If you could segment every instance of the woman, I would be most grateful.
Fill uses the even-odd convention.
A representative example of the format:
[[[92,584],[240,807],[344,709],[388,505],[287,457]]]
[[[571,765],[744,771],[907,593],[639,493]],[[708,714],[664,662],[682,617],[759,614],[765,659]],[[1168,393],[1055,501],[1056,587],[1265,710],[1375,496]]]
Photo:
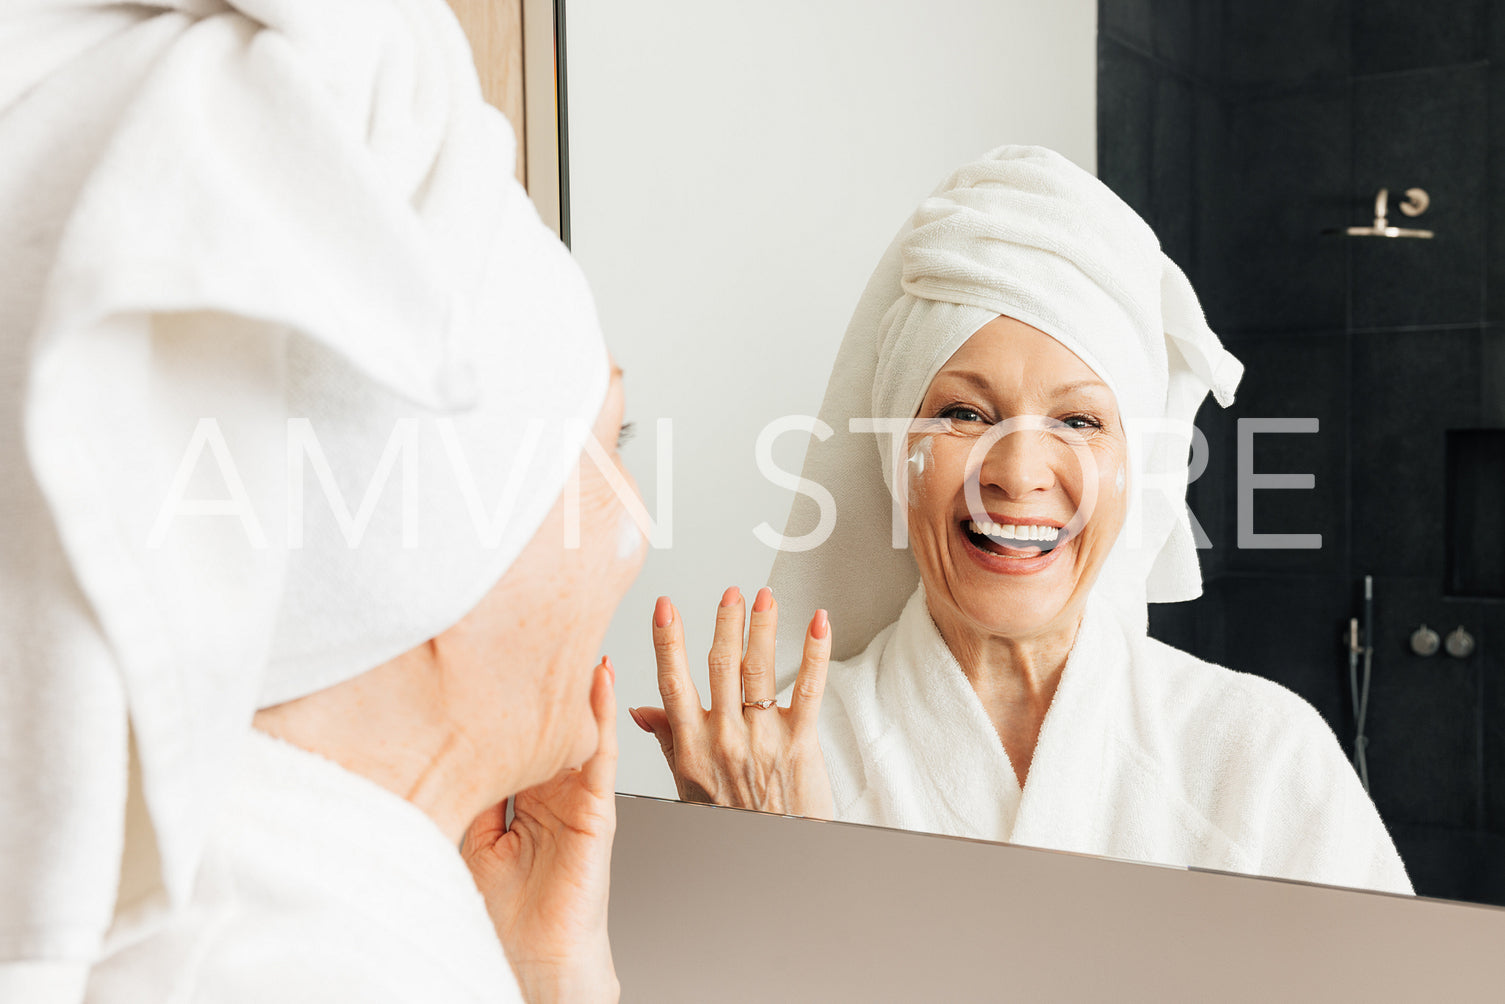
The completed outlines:
[[[613,672],[596,650],[645,550],[622,502],[635,491],[612,450],[622,424],[622,393],[581,274],[511,177],[516,145],[504,118],[482,102],[466,40],[442,0],[38,2],[0,17],[0,341],[10,414],[0,504],[11,524],[0,557],[0,661],[8,670],[0,708],[0,993],[5,1001],[411,1001],[614,1000],[617,990],[606,932],[607,873],[614,818]]]
[[[1205,663],[1147,637],[1145,603],[1191,599],[1201,590],[1194,540],[1184,505],[1191,419],[1210,388],[1226,407],[1242,370],[1207,327],[1190,286],[1140,219],[1095,178],[1048,150],[1005,146],[957,170],[916,212],[877,267],[840,351],[820,418],[837,430],[859,417],[899,418],[895,450],[864,435],[811,442],[803,476],[833,490],[837,528],[823,547],[778,555],[772,581],[754,600],[746,652],[742,648],[743,602],[734,589],[723,598],[711,655],[712,710],[702,710],[685,673],[680,617],[665,597],[654,613],[664,709],[633,709],[638,725],[657,734],[683,797],[1111,856],[1410,893],[1396,849],[1330,730],[1311,706],[1274,683]],[[775,655],[775,595],[798,610],[825,603],[800,655]],[[772,666],[794,667],[800,665],[788,710],[775,708]],[[812,508],[802,496],[790,526],[812,525]],[[827,618],[840,662],[825,670]]]

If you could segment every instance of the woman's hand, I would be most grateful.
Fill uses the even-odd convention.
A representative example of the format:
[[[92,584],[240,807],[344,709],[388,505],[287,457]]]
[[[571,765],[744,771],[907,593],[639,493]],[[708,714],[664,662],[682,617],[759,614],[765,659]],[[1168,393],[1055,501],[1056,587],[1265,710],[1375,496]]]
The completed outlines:
[[[682,799],[790,814],[830,818],[834,813],[831,790],[817,734],[817,722],[831,646],[826,611],[817,611],[806,633],[802,659],[789,708],[747,706],[774,697],[774,661],[777,608],[766,586],[755,597],[745,653],[743,647],[744,602],[735,586],[726,592],[719,607],[709,662],[711,709],[705,711],[687,668],[681,619],[667,596],[659,599],[654,612],[653,633],[663,707],[628,709],[637,725],[657,737]]]
[[[462,844],[462,854],[484,897],[490,915],[527,1001],[617,1001],[619,994],[607,933],[608,888],[612,841],[615,829],[615,781],[617,750],[615,723],[614,672],[608,659],[602,659],[592,683],[591,702],[599,731],[598,751],[580,768],[565,770],[551,780],[514,796],[511,826],[506,823],[506,800],[486,811],[471,824]]]

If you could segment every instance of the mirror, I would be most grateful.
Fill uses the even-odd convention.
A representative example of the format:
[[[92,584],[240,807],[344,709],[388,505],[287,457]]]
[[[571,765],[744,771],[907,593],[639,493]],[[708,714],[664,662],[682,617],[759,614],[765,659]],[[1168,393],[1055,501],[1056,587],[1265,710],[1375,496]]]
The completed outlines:
[[[675,788],[656,743],[625,716],[627,705],[659,705],[648,624],[656,595],[671,594],[683,616],[688,658],[703,697],[715,607],[728,584],[752,598],[775,559],[754,528],[783,533],[809,437],[778,420],[817,414],[851,310],[896,228],[951,169],[1004,142],[1046,145],[1098,176],[1153,226],[1167,254],[1188,273],[1214,331],[1247,369],[1232,409],[1201,408],[1207,467],[1189,488],[1188,506],[1211,546],[1200,549],[1202,598],[1150,607],[1150,635],[1203,660],[1277,683],[1314,708],[1378,810],[1418,894],[1505,905],[1504,515],[1505,340],[1488,287],[1504,278],[1484,249],[1505,235],[1505,199],[1485,169],[1505,141],[1504,22],[1473,0],[1419,36],[1405,7],[1279,1],[1275,7],[1111,0],[1044,4],[968,0],[922,5],[831,0],[729,6],[665,0],[630,5],[574,0],[568,5],[568,223],[574,251],[591,280],[609,342],[628,375],[629,410],[639,434],[624,450],[656,524],[655,548],[606,641],[619,670],[622,792],[674,797]],[[1379,190],[1389,190],[1387,226],[1433,231],[1433,238],[1348,237],[1323,232],[1374,223]]]

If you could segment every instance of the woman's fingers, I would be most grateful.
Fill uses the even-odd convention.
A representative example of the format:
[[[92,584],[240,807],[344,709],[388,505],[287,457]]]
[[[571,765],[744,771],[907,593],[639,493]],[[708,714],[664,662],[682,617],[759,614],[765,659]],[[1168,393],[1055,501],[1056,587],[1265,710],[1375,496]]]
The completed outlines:
[[[704,710],[687,666],[681,618],[667,596],[660,596],[656,604],[653,619],[653,636],[660,694],[664,702],[664,711],[676,728],[689,729],[699,722]]]
[[[734,586],[726,590],[717,611],[714,635],[708,659],[712,713],[741,714],[742,690],[741,672],[743,649],[744,603],[739,590]]]
[[[796,680],[791,701],[791,724],[797,729],[815,727],[825,684],[831,646],[830,627],[827,612],[821,608],[813,617],[806,633],[802,659]]]
[[[777,608],[770,589],[765,586],[757,593],[749,615],[748,644],[742,667],[743,701],[757,701],[775,697],[774,672],[773,673],[777,619]]]
[[[505,799],[483,811],[468,827],[462,842],[461,853],[464,858],[469,859],[476,855],[493,847],[507,831],[506,818],[508,800]]]
[[[614,798],[618,751],[615,695],[614,691],[615,673],[609,657],[604,657],[597,667],[591,693],[591,704],[598,730],[598,745],[596,751],[583,765],[583,780],[587,789],[598,797]]]
[[[674,739],[673,729],[664,710],[656,707],[641,707],[630,710],[630,714],[639,727],[653,734],[659,742],[662,751],[671,768],[673,767]]]

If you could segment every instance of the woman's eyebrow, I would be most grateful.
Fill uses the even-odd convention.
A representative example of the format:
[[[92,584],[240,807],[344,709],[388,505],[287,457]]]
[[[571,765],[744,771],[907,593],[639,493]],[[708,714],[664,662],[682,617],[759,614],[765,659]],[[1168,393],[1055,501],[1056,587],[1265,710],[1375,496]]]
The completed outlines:
[[[991,389],[991,383],[984,375],[970,370],[946,370],[937,376],[953,377],[969,383],[980,389],[985,390]]]
[[[1108,391],[1111,390],[1105,383],[1099,380],[1090,378],[1070,382],[1058,386],[1051,392],[1052,396],[1061,396],[1079,390],[1089,389]]]

